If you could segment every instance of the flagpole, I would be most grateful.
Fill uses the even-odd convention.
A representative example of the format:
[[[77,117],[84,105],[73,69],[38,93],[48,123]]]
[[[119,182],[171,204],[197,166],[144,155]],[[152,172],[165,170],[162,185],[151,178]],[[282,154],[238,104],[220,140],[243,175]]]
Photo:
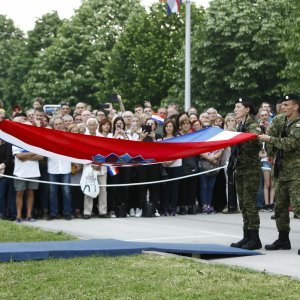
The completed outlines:
[[[191,5],[190,0],[186,0],[186,12],[185,33],[185,110],[186,112],[191,105],[191,76],[190,72],[191,68]]]

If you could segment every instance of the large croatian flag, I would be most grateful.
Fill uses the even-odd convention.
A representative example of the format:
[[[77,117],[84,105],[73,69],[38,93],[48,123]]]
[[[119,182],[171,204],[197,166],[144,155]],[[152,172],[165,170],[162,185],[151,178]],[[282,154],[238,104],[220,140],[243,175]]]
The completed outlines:
[[[217,127],[212,127],[178,137],[159,142],[148,142],[132,141],[109,138],[98,137],[60,131],[45,128],[41,128],[5,120],[0,123],[0,138],[10,143],[28,151],[44,156],[48,157],[64,159],[71,162],[86,164],[93,162],[95,163],[120,166],[125,165],[132,165],[154,163],[168,161],[195,155],[223,148],[257,138],[255,134],[225,131]]]

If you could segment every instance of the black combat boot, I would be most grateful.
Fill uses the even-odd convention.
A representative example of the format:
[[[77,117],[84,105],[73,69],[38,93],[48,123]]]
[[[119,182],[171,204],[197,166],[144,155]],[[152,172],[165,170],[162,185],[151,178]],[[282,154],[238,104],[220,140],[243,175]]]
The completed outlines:
[[[298,255],[300,255],[300,248],[298,251]]]
[[[258,230],[249,230],[250,232],[250,238],[248,242],[243,246],[242,245],[242,249],[250,250],[254,250],[262,248],[262,245],[259,237],[259,233]]]
[[[287,232],[279,232],[279,237],[273,244],[267,245],[265,247],[266,250],[290,250],[291,248],[291,244],[289,238],[289,233]]]
[[[235,243],[233,243],[229,246],[236,248],[242,248],[242,246],[244,246],[249,241],[250,237],[250,231],[246,229],[244,229],[244,234],[242,240],[239,241]]]

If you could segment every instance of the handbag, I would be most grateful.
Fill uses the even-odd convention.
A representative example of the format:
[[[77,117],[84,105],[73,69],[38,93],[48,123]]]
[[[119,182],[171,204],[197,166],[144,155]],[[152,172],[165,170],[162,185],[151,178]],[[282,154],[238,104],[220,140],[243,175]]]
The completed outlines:
[[[82,176],[80,182],[81,189],[84,194],[93,198],[96,198],[98,195],[100,191],[97,175],[97,171],[96,173],[93,168],[89,165],[84,165]]]
[[[199,168],[200,172],[209,171],[214,169],[218,167],[218,165],[212,163],[207,160],[203,159],[200,159],[198,163]],[[208,177],[216,176],[219,172],[221,170],[217,170],[213,171],[203,174],[204,175]]]

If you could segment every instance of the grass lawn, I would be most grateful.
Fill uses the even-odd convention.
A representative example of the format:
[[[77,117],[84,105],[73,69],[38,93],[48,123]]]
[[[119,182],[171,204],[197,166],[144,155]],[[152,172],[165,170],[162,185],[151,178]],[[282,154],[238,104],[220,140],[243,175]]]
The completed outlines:
[[[261,299],[299,299],[300,291],[300,282],[283,276],[274,276],[249,270],[199,262],[181,257],[176,258],[172,257],[149,255],[134,255],[136,256],[110,257],[95,257],[68,259],[53,259],[41,261],[35,261],[0,263],[0,299],[132,299]],[[3,225],[17,228],[17,232],[22,228],[34,235],[35,229],[9,223]],[[50,233],[41,231],[39,240],[45,240],[46,236],[50,240]],[[20,231],[22,239],[24,241],[24,232]],[[0,229],[3,224],[9,222],[0,222]],[[60,233],[59,238],[63,239],[64,235]],[[2,228],[0,234],[0,240],[2,240]],[[13,240],[17,241],[17,233]],[[27,233],[28,238],[34,238]]]
[[[77,238],[59,231],[56,233],[54,232],[46,231],[26,226],[22,226],[21,224],[16,224],[10,221],[0,221],[0,242],[20,242],[24,241],[28,242],[39,241],[54,241],[69,240],[73,240]]]

